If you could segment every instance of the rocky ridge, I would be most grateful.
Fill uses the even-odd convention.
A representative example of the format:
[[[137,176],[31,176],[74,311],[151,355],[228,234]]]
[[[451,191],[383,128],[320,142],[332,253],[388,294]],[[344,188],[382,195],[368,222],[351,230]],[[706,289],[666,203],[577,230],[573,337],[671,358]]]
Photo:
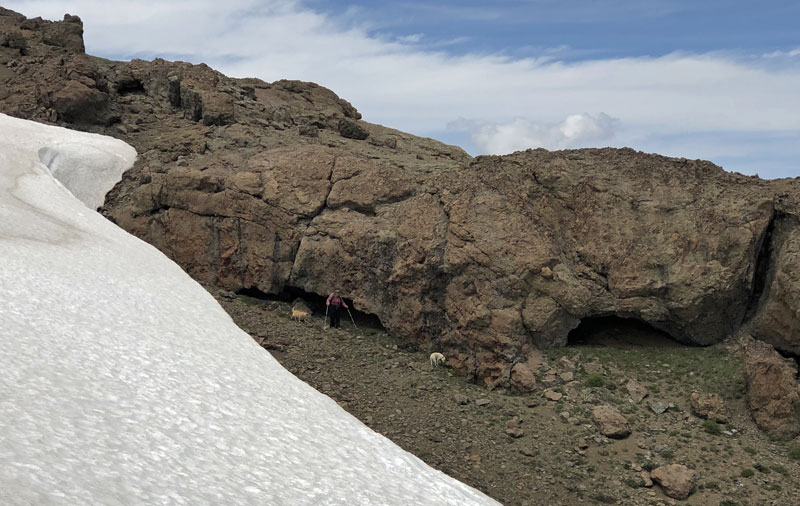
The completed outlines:
[[[567,345],[569,332],[586,319],[609,316],[641,320],[685,343],[708,345],[743,330],[785,352],[800,353],[797,329],[800,285],[797,274],[799,184],[794,180],[768,181],[727,172],[708,162],[650,155],[627,149],[531,150],[506,156],[471,157],[458,148],[362,121],[359,111],[331,91],[312,83],[229,78],[205,66],[160,60],[113,62],[84,54],[81,19],[68,15],[60,23],[30,19],[2,8],[0,18],[0,112],[118,137],[135,146],[141,158],[109,195],[101,212],[124,228],[158,247],[196,278],[231,291],[254,290],[274,295],[290,290],[322,295],[337,287],[353,299],[357,309],[377,316],[388,332],[446,354],[451,367],[486,385],[531,390],[536,348]]]

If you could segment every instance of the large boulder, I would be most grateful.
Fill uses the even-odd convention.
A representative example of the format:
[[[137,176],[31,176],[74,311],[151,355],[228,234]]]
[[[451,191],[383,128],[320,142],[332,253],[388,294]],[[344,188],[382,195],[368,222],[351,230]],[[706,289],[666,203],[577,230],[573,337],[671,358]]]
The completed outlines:
[[[791,359],[783,358],[770,344],[747,337],[742,338],[743,361],[748,404],[754,420],[760,428],[779,438],[792,438],[800,434],[800,384],[797,379],[797,364]]]
[[[653,481],[660,485],[665,494],[669,497],[680,500],[687,499],[694,491],[695,484],[697,479],[697,473],[683,465],[677,464],[672,464],[664,466],[658,467],[651,472],[651,477]]]
[[[55,46],[61,47],[71,52],[79,53],[83,53],[85,49],[83,38],[83,25],[81,19],[77,16],[65,14],[63,21],[59,22],[46,22],[42,27],[42,39],[44,43]]]
[[[60,88],[53,92],[50,98],[50,107],[58,113],[63,120],[76,123],[92,123],[103,122],[106,115],[108,96],[100,91],[89,82],[76,80],[69,80]]]

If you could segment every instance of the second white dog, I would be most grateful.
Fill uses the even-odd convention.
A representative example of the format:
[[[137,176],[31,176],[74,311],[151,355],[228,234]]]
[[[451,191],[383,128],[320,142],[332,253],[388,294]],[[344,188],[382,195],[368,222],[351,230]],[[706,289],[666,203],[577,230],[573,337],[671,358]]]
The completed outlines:
[[[430,362],[432,367],[437,367],[446,361],[446,357],[441,353],[437,352],[435,352],[430,355]]]

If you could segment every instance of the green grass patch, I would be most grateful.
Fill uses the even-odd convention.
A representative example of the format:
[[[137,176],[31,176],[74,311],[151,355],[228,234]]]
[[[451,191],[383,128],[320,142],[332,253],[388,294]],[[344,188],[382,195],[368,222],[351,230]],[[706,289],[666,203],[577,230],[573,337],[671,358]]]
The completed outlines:
[[[545,353],[551,361],[556,361],[563,356],[573,357],[580,351],[582,362],[590,362],[596,358],[603,364],[620,368],[628,374],[660,380],[667,378],[681,378],[687,389],[695,389],[718,392],[725,398],[741,398],[745,390],[740,356],[737,352],[718,347],[677,346],[673,347],[635,347],[623,348],[611,346],[581,346],[572,348],[547,349]],[[651,392],[657,393],[650,387]]]
[[[755,473],[752,469],[746,468],[747,469],[742,469],[740,473],[740,476],[744,478],[749,478],[754,477]]]
[[[237,295],[238,300],[248,305],[255,306],[261,306],[266,305],[267,301],[254,297],[242,294]],[[287,312],[286,316],[289,317],[289,313]]]
[[[788,471],[784,466],[780,465],[773,465],[771,469],[776,472],[782,475],[788,475]]]
[[[601,374],[594,373],[589,375],[584,382],[584,385],[588,387],[600,388],[605,386],[605,380]]]
[[[788,453],[788,457],[793,460],[800,460],[800,444],[794,444],[789,448]]]
[[[714,435],[720,435],[722,431],[721,427],[716,421],[712,420],[705,420],[702,424],[703,428],[705,432]]]

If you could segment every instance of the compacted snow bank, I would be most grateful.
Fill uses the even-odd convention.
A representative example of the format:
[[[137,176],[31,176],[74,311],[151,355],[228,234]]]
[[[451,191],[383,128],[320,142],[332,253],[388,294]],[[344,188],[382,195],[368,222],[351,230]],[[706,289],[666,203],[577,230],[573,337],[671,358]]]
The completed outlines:
[[[487,497],[433,469],[354,419],[331,400],[291,375],[240,330],[209,294],[157,250],[128,234],[92,211],[136,156],[132,149],[119,141],[0,116],[0,424],[0,504],[224,505],[463,505],[498,504]]]

